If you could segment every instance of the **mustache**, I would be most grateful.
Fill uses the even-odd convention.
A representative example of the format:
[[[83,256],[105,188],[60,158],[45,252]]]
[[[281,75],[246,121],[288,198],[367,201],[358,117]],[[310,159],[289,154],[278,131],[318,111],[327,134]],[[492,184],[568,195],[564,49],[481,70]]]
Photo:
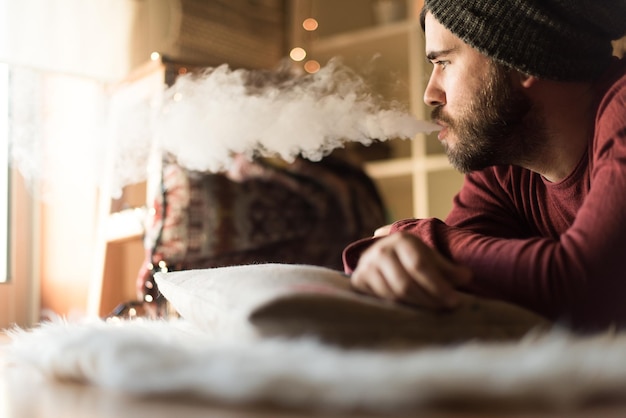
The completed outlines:
[[[439,121],[444,123],[449,126],[454,126],[455,122],[449,115],[445,113],[443,107],[439,106],[438,106],[431,111],[431,120],[435,121]]]

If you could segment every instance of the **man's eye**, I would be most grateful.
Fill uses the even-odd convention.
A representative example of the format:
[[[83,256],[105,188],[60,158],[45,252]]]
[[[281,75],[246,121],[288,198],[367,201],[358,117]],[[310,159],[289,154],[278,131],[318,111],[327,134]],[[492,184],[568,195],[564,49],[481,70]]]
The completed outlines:
[[[442,67],[442,69],[446,69],[450,62],[451,61],[443,60],[438,60],[440,61],[435,61],[434,60],[433,65],[437,66],[438,65]]]

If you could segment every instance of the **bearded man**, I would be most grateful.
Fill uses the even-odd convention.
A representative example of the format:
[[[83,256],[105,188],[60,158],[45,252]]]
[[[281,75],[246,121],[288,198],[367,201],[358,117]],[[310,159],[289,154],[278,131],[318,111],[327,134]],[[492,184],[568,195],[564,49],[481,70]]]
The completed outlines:
[[[626,327],[626,60],[613,57],[611,41],[626,35],[626,2],[622,0],[541,0],[426,0],[422,15],[427,57],[434,66],[423,98],[433,108],[432,119],[442,127],[438,135],[452,164],[467,177],[445,222],[437,219],[406,219],[379,230],[374,237],[356,242],[344,249],[344,267],[356,289],[383,298],[435,309],[452,309],[459,304],[459,291],[499,299],[527,308],[551,320],[581,331],[598,331],[611,326]]]

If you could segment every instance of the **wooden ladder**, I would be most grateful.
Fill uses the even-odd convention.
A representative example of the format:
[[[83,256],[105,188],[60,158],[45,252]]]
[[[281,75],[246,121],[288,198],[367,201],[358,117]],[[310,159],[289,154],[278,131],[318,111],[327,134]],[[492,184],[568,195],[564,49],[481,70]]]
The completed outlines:
[[[116,146],[116,141],[112,135],[105,157],[103,180],[99,193],[95,253],[94,257],[92,274],[89,285],[87,299],[87,315],[92,316],[102,316],[107,314],[103,310],[103,291],[105,284],[105,270],[110,260],[112,246],[143,238],[145,230],[144,223],[148,214],[151,190],[155,190],[152,183],[159,179],[146,173],[148,179],[145,183],[132,187],[137,202],[137,192],[143,193],[144,204],[133,207],[124,207],[126,188],[121,199],[115,199],[113,193],[116,158],[119,151]],[[119,114],[134,105],[149,100],[154,100],[162,90],[165,82],[165,64],[161,57],[151,60],[134,72],[124,81],[111,88],[110,113],[111,133],[115,132],[116,118],[124,116]],[[137,272],[141,263],[137,263]]]

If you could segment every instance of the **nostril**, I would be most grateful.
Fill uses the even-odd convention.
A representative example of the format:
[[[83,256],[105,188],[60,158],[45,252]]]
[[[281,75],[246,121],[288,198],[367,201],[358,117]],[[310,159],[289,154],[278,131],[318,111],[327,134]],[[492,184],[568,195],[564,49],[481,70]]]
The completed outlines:
[[[424,100],[425,104],[429,105],[427,106],[435,107],[442,106],[444,103],[445,102],[441,99],[430,97],[426,97],[425,95]]]
[[[429,83],[425,90],[423,99],[425,104],[432,107],[440,106],[445,104],[445,94],[439,89],[435,88]]]

